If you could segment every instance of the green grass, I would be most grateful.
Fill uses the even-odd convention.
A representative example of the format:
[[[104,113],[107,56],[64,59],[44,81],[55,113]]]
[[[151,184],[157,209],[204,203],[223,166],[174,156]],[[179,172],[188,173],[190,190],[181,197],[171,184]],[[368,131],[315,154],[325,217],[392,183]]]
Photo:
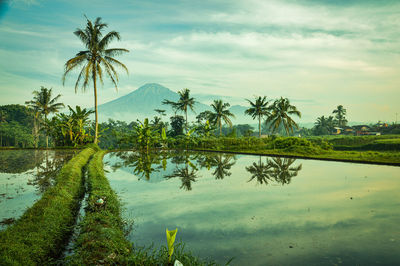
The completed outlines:
[[[111,188],[107,179],[104,174],[102,159],[106,151],[99,151],[93,157],[88,165],[88,183],[89,195],[85,215],[80,225],[80,233],[75,244],[75,254],[69,260],[69,264],[76,265],[117,264],[125,264],[131,251],[131,244],[125,238],[123,228],[123,223],[120,214],[121,213],[119,200],[116,194]],[[100,205],[95,202],[99,199],[103,199],[104,203]]]
[[[44,193],[41,199],[25,212],[17,222],[0,233],[0,265],[41,265],[48,264],[53,261],[61,254],[75,223],[77,212],[79,209],[79,203],[84,191],[83,188],[82,167],[85,166],[91,155],[95,153],[94,148],[86,148],[73,158],[65,165],[57,176],[55,185]]]

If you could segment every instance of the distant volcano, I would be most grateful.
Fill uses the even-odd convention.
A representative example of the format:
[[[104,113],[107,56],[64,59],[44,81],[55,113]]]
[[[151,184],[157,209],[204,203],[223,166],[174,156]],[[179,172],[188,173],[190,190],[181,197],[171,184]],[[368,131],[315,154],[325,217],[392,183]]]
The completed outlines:
[[[177,93],[157,83],[148,83],[128,94],[111,101],[98,106],[99,110],[99,115],[100,121],[105,121],[110,118],[116,120],[121,120],[129,122],[137,119],[142,120],[146,117],[150,119],[158,114],[153,109],[161,109],[166,110],[168,117],[174,114],[169,105],[163,105],[162,102],[165,99],[172,101],[176,101],[180,98]],[[232,120],[234,124],[245,123],[255,123],[249,116],[245,117],[244,114],[245,107],[236,104],[231,110],[237,118]],[[210,106],[200,102],[195,103],[195,113],[188,111],[188,118],[193,121],[196,115],[205,110],[211,110]],[[192,96],[197,100],[195,95]],[[213,95],[208,96],[213,98]],[[221,97],[216,97],[216,99]]]

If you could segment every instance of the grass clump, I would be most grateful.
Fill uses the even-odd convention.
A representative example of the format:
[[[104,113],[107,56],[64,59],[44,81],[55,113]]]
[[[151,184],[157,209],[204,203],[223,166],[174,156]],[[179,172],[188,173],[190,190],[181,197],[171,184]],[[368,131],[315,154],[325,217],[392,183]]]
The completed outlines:
[[[89,159],[96,151],[92,148],[86,148],[68,162],[62,169],[56,178],[56,184],[45,192],[40,200],[27,210],[16,223],[0,233],[0,259],[1,265],[39,265],[48,264],[55,260],[60,255],[67,240],[73,229],[75,222],[76,215],[79,209],[80,200],[84,192],[83,186],[82,169],[86,164]]]

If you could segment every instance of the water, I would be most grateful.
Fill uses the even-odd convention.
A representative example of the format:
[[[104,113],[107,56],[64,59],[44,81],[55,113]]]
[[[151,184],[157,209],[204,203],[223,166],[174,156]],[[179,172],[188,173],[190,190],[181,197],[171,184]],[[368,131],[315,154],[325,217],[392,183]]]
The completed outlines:
[[[181,153],[146,156],[131,152],[107,154],[104,159],[107,175],[112,186],[120,196],[124,204],[124,219],[134,219],[134,229],[128,237],[137,246],[154,244],[156,247],[165,244],[165,229],[178,229],[177,239],[184,242],[187,249],[204,258],[208,257],[223,264],[233,257],[232,265],[330,265],[334,264],[355,265],[400,265],[400,168],[396,167],[307,160],[299,160],[267,157],[205,153]]]
[[[6,228],[8,224],[19,218],[25,211],[29,207],[37,200],[41,197],[42,193],[54,184],[56,175],[62,167],[64,163],[71,159],[75,152],[73,151],[49,150],[0,150],[0,230]]]

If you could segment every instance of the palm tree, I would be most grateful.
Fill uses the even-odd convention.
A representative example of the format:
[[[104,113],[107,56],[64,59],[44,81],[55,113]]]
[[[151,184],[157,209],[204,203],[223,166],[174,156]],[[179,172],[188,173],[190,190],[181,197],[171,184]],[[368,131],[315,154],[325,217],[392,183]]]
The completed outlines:
[[[194,113],[194,106],[195,102],[194,98],[190,97],[190,90],[186,88],[185,88],[178,92],[180,99],[176,102],[170,101],[165,99],[162,103],[163,104],[171,105],[174,110],[177,111],[181,111],[185,113],[185,125],[186,131],[188,128],[187,124],[188,122],[187,116],[188,106]]]
[[[281,97],[280,99],[275,100],[272,106],[270,106],[271,113],[269,117],[267,118],[266,123],[269,124],[270,122],[270,128],[275,132],[282,123],[288,136],[290,130],[293,134],[293,127],[299,128],[295,121],[288,115],[295,115],[301,118],[301,114],[295,106],[291,105],[289,99]]]
[[[214,103],[210,105],[212,106],[214,112],[210,112],[210,122],[215,125],[218,125],[219,129],[219,136],[221,136],[222,132],[222,120],[231,127],[232,127],[232,123],[230,119],[229,118],[230,116],[234,118],[235,116],[227,108],[231,105],[228,103],[223,103],[222,100],[214,100]]]
[[[346,126],[347,122],[348,122],[345,117],[346,113],[346,109],[341,105],[340,105],[331,113],[336,114],[336,116],[337,122],[339,127],[342,127]]]
[[[326,116],[322,116],[317,118],[314,128],[313,127],[314,134],[319,135],[327,135],[331,133],[333,131],[335,124],[333,116],[325,117]]]
[[[78,52],[75,57],[68,60],[65,65],[65,70],[63,76],[63,84],[65,84],[66,77],[70,71],[81,67],[81,69],[75,84],[75,94],[80,83],[82,83],[82,88],[84,91],[88,88],[90,80],[93,80],[94,96],[95,118],[95,134],[94,143],[97,143],[98,139],[98,119],[97,96],[97,79],[103,84],[103,78],[104,72],[111,80],[117,90],[117,83],[119,80],[118,74],[115,67],[121,67],[128,73],[127,67],[122,63],[113,57],[130,51],[126,49],[120,48],[111,48],[107,49],[110,43],[115,39],[120,40],[120,34],[115,31],[111,31],[103,36],[102,32],[107,26],[107,24],[102,22],[100,17],[97,17],[94,23],[87,18],[87,24],[85,29],[77,29],[74,33],[83,43],[87,50]]]
[[[251,115],[254,120],[257,116],[258,117],[259,123],[259,138],[261,138],[261,118],[264,116],[268,116],[270,115],[269,111],[268,106],[269,101],[266,100],[266,96],[265,95],[262,99],[261,96],[259,96],[254,103],[248,99],[245,99],[250,103],[251,107],[245,111],[245,114]]]
[[[60,109],[64,107],[64,103],[57,103],[62,94],[58,94],[56,97],[52,98],[52,89],[48,89],[42,86],[40,91],[33,91],[34,96],[33,100],[24,102],[33,109],[34,113],[34,119],[39,119],[39,115],[40,116],[44,115],[44,122],[47,123],[47,116],[52,113],[57,113]],[[46,148],[48,148],[48,129],[45,130],[46,140]]]

